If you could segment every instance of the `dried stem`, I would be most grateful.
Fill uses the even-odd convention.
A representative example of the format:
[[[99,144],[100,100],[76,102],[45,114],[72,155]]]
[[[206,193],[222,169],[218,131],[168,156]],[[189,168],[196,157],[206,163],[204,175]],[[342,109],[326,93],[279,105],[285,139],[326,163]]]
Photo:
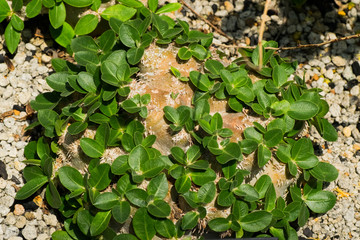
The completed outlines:
[[[331,44],[337,42],[349,40],[349,39],[360,38],[360,33],[358,34],[352,35],[344,37],[334,39],[320,43],[314,44],[307,44],[303,45],[299,44],[298,46],[290,47],[281,47],[277,48],[271,47],[265,47],[265,49],[277,50],[281,51],[282,50],[294,50],[298,49],[307,48],[320,47],[327,44]],[[254,49],[257,47],[255,46],[242,46],[234,45],[218,44],[212,43],[215,45],[227,48],[246,49]]]
[[[185,6],[194,14],[210,26],[217,32],[221,35],[225,37],[234,43],[235,42],[234,39],[229,36],[220,29],[213,24],[205,18],[199,14],[187,4],[184,0],[180,0],[181,3]]]
[[[261,23],[259,33],[258,45],[259,47],[259,68],[261,71],[263,59],[263,51],[262,44],[263,34],[265,29],[265,25],[268,8],[271,1],[272,0],[266,0],[262,17],[261,18]]]

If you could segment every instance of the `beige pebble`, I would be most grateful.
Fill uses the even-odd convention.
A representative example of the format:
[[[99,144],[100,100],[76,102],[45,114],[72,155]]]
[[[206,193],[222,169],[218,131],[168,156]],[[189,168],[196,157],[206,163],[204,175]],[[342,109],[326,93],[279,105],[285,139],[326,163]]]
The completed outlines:
[[[51,61],[52,57],[45,54],[44,53],[41,57],[41,61],[44,63],[49,63]]]
[[[27,221],[25,217],[23,216],[19,216],[16,223],[15,224],[16,227],[20,229],[23,228],[24,228],[25,224],[26,226]]]
[[[24,215],[27,220],[32,220],[36,217],[35,216],[33,212],[25,212],[25,215]]]
[[[227,12],[232,12],[234,9],[234,7],[232,3],[228,1],[225,1],[224,4],[225,8]]]
[[[351,135],[351,128],[349,127],[344,127],[343,129],[343,133],[345,137],[350,137]]]
[[[15,204],[14,209],[14,214],[18,216],[21,215],[23,215],[25,212],[25,208],[20,204]]]
[[[360,144],[359,143],[355,143],[353,146],[353,147],[355,151],[359,151],[360,149]]]

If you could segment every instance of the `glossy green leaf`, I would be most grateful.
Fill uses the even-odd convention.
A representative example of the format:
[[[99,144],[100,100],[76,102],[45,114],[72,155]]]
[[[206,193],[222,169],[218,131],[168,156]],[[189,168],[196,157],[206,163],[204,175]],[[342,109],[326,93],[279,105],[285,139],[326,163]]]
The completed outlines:
[[[259,194],[256,189],[252,186],[248,184],[243,184],[238,187],[233,189],[232,192],[236,195],[242,197],[243,197],[244,200],[250,202],[255,201],[259,199]]]
[[[138,48],[135,47],[130,49],[127,52],[127,58],[129,63],[133,65],[135,65],[140,62],[141,59],[144,53],[144,49],[145,48],[141,47]]]
[[[255,211],[253,212],[248,214],[240,219],[240,224],[242,228],[246,231],[251,232],[257,232],[262,230],[266,228],[271,223],[272,217],[271,213],[270,213],[266,211]]]
[[[152,240],[156,233],[155,226],[155,219],[151,218],[147,211],[147,209],[143,207],[144,208],[139,208],[134,215],[132,223],[136,236],[142,240]]]
[[[104,212],[98,212],[93,219],[90,226],[90,235],[92,236],[96,236],[102,233],[107,227],[110,221],[111,217],[111,211],[108,211]]]
[[[336,197],[334,193],[327,191],[319,191],[308,195],[304,201],[306,204],[313,212],[318,213],[324,213],[328,211],[332,208],[333,208],[336,202]]]
[[[10,23],[16,31],[22,31],[24,28],[24,24],[23,20],[19,18],[16,14],[12,15],[11,18]]]
[[[54,29],[56,29],[62,26],[65,21],[66,17],[66,10],[65,6],[63,2],[59,2],[61,3],[56,3],[53,7],[49,9],[49,19],[51,24]]]
[[[184,230],[192,229],[197,225],[199,218],[199,214],[196,212],[195,212],[191,211],[193,212],[187,212],[183,217],[181,221],[181,228]]]
[[[178,57],[182,60],[189,60],[192,56],[192,54],[190,50],[186,47],[181,47],[178,52]]]
[[[41,177],[34,178],[32,179],[23,186],[16,194],[15,199],[19,200],[23,200],[29,197],[33,194],[39,189],[46,183],[48,182],[48,178],[45,176]]]
[[[197,194],[198,194],[198,201],[202,203],[209,203],[214,199],[216,192],[216,187],[214,183],[213,182],[209,182],[200,187]]]
[[[169,219],[165,219],[163,220],[157,220],[155,226],[155,230],[156,228],[157,233],[164,237],[168,239],[170,239],[176,235],[176,229],[174,223]]]
[[[131,48],[135,48],[140,41],[140,36],[138,30],[136,29],[132,26],[128,24],[122,24],[120,28],[120,34],[119,36],[122,43],[126,46]]]
[[[51,207],[56,209],[60,208],[60,207],[62,203],[60,195],[57,189],[52,181],[49,181],[48,185],[47,185],[45,194],[46,198],[46,199],[48,203]]]
[[[289,116],[297,120],[308,120],[315,116],[318,112],[319,111],[319,107],[314,103],[309,101],[304,100],[300,100],[293,103],[291,103],[289,111],[287,112]]]
[[[115,205],[119,203],[119,196],[112,192],[106,192],[97,196],[94,203],[93,204],[95,207],[101,210],[108,210],[112,209]]]
[[[191,180],[189,176],[185,175],[184,175],[180,177],[175,181],[175,187],[178,193],[184,193],[190,190],[191,186]]]
[[[50,30],[51,36],[53,37],[58,44],[66,48],[67,47],[71,44],[71,40],[72,40],[75,34],[73,28],[66,22],[64,22],[62,26],[56,29],[54,29],[51,25]]]
[[[165,218],[169,216],[171,212],[171,209],[169,205],[163,200],[155,200],[151,202],[150,202],[147,208],[150,214],[156,217],[161,218]]]
[[[136,11],[136,9],[128,7],[127,7],[124,5],[120,4],[116,4],[107,8],[101,13],[101,17],[108,21],[111,19],[109,18],[116,18],[123,22],[124,22],[130,19],[135,15]]]
[[[233,143],[229,143],[223,150],[223,153],[219,156],[216,157],[216,159],[220,164],[224,164],[232,160],[235,160],[240,161],[242,158],[241,149],[239,145],[240,144],[235,143],[231,142]]]
[[[116,36],[114,31],[110,29],[106,31],[99,37],[99,47],[105,52],[107,52],[111,50],[116,43]]]
[[[271,159],[271,151],[265,146],[261,144],[260,144],[258,148],[257,157],[259,167],[261,167],[265,166],[267,162]]]
[[[59,231],[55,231],[54,234],[53,232],[51,236],[53,240],[70,240],[74,239],[72,238],[68,235],[66,231],[62,231],[58,230]]]
[[[216,232],[224,232],[230,229],[231,224],[229,220],[225,218],[217,218],[210,220],[210,222],[208,224],[211,230],[215,231]]]
[[[164,199],[166,196],[168,192],[168,182],[166,177],[165,174],[162,173],[156,177],[150,180],[150,181],[147,187],[147,191],[149,195],[153,195],[155,199]]]
[[[103,163],[92,169],[90,173],[91,173],[89,180],[88,178],[88,183],[91,188],[96,190],[101,191],[108,187],[111,181],[111,175],[110,168],[111,168],[109,164],[105,163]]]
[[[42,1],[40,0],[31,0],[26,6],[26,15],[28,18],[32,18],[36,16],[40,13],[42,6]]]
[[[135,188],[137,189],[133,189],[126,192],[126,198],[133,204],[139,207],[144,207],[147,205],[146,200],[148,196],[148,193],[142,189]]]
[[[274,147],[282,140],[283,135],[282,130],[278,129],[274,129],[267,131],[264,135],[264,139],[265,143],[269,148]]]
[[[83,181],[83,177],[82,176],[78,170],[72,167],[68,166],[64,166],[60,168],[58,173],[61,184],[66,188],[71,191],[75,191],[79,189],[84,189]]]
[[[88,14],[81,17],[76,24],[74,29],[74,33],[77,35],[85,35],[90,33],[94,31],[96,28],[99,22],[99,21],[98,17],[92,14]]]
[[[80,211],[79,211],[76,218],[77,224],[77,225],[82,233],[86,235],[88,234],[90,229],[91,223],[93,219],[93,217],[89,211],[85,209]]]
[[[259,197],[260,199],[264,198],[267,190],[271,184],[271,178],[267,175],[262,175],[257,181],[255,185],[255,188],[258,193],[259,193]]]
[[[276,65],[273,69],[272,73],[272,77],[274,82],[277,87],[279,87],[285,84],[287,80],[288,76],[286,72],[284,67],[280,65]]]
[[[203,91],[207,91],[212,87],[213,83],[213,81],[210,81],[207,76],[207,75],[201,73],[197,71],[191,71],[189,75],[191,81],[199,90]]]
[[[156,14],[158,14],[170,12],[176,11],[181,8],[181,4],[179,3],[169,3],[167,4],[166,4],[162,7],[156,11]]]
[[[129,218],[131,210],[130,203],[127,201],[120,201],[119,203],[112,208],[112,213],[113,217],[117,222],[122,223],[123,223]]]
[[[21,34],[19,31],[15,30],[12,24],[8,24],[5,30],[4,37],[5,35],[5,40],[7,47],[9,51],[9,52],[13,54],[15,52],[20,41]]]
[[[216,178],[216,174],[214,170],[210,168],[208,168],[205,172],[201,171],[194,171],[190,173],[191,178],[193,183],[194,183],[197,185],[201,186],[207,183],[215,180]]]
[[[329,182],[336,180],[339,174],[337,169],[332,165],[329,163],[323,162],[319,162],[315,167],[310,170],[310,174],[314,177],[320,181],[324,181]]]
[[[232,192],[231,192],[227,190],[222,190],[219,194],[217,198],[217,204],[221,205],[219,206],[227,207],[231,206],[235,201],[236,199]]]
[[[81,138],[80,141],[80,146],[84,153],[90,157],[95,158],[101,157],[105,150],[104,146],[103,146],[96,141],[92,139],[88,138]]]

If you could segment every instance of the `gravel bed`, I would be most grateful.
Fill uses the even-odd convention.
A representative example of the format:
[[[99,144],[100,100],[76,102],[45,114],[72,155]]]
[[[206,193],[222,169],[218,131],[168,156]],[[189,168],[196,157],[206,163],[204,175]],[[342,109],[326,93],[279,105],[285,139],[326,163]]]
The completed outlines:
[[[338,131],[338,142],[325,142],[312,128],[311,135],[319,159],[333,164],[339,171],[339,178],[334,182],[326,185],[326,189],[337,194],[338,200],[334,208],[326,214],[311,216],[307,224],[298,230],[298,235],[306,238],[319,239],[360,239],[360,125],[359,121],[360,111],[360,47],[359,40],[354,39],[316,48],[281,52],[282,56],[299,62],[298,74],[303,77],[311,87],[323,89],[322,93],[330,106],[329,112],[326,116]],[[52,41],[35,37],[30,28],[23,31],[23,39],[12,61],[15,70],[10,71],[3,58],[0,59],[0,240],[38,239],[42,240],[49,239],[52,233],[61,227],[55,214],[39,201],[41,197],[15,203],[14,196],[23,183],[21,172],[26,165],[22,163],[24,148],[31,136],[24,135],[24,128],[31,122],[23,120],[26,115],[26,105],[40,93],[51,90],[44,79],[52,72],[50,65],[51,56],[46,54],[53,46]],[[298,40],[303,44],[320,42],[357,33],[360,31],[360,0],[352,0],[353,8],[349,7],[348,0],[338,1],[341,6],[330,7],[329,4],[305,6],[300,10],[291,9],[287,1],[274,1],[270,7],[266,30],[264,34],[264,40],[277,40],[280,46],[296,46]],[[239,44],[256,44],[264,0],[238,0],[230,1],[208,0],[187,1],[196,12],[208,17],[211,22],[217,24],[230,36],[239,40]],[[184,8],[174,16],[190,22],[192,27],[208,32],[213,30]],[[229,42],[226,38],[215,32],[214,44]],[[0,56],[6,55],[3,49],[3,38],[0,37]],[[234,49],[227,48],[222,51],[236,57]],[[333,1],[314,1],[319,3]]]

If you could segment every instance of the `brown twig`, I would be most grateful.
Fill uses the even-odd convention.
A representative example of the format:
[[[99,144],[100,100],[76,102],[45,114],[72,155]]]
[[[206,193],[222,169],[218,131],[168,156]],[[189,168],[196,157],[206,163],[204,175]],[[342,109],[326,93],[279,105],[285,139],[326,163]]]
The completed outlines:
[[[265,49],[276,50],[280,50],[278,51],[285,50],[294,50],[298,49],[307,48],[319,47],[327,44],[331,44],[337,42],[344,41],[355,38],[360,38],[360,33],[358,34],[352,35],[344,37],[334,39],[320,43],[314,44],[307,44],[303,45],[299,44],[298,46],[290,47],[281,47],[277,48],[271,47],[265,47]],[[212,43],[215,45],[227,48],[246,49],[254,49],[258,46],[244,46],[232,45],[220,44]]]
[[[263,51],[262,44],[263,34],[265,29],[265,25],[268,8],[271,1],[272,0],[266,0],[263,13],[261,19],[261,23],[259,33],[258,43],[259,49],[259,68],[261,71],[263,59]]]
[[[205,18],[199,14],[187,4],[184,0],[180,0],[181,3],[185,6],[194,14],[210,26],[217,32],[221,35],[222,35],[234,43],[234,39],[229,36],[220,29],[213,24]]]

